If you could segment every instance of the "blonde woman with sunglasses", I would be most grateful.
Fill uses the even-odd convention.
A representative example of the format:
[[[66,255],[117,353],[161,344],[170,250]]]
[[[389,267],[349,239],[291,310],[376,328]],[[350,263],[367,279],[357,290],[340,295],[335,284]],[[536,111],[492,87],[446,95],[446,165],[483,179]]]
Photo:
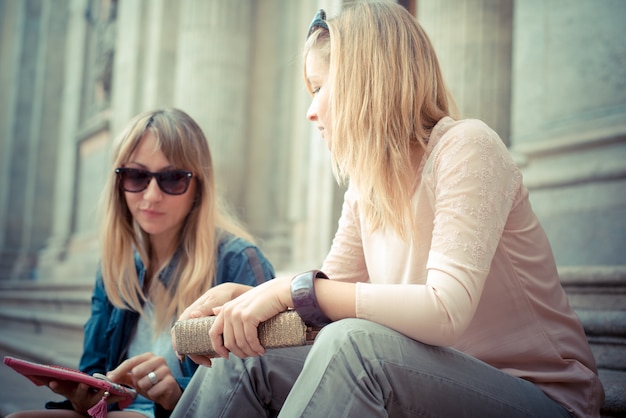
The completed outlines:
[[[544,417],[598,417],[603,394],[594,359],[581,325],[560,283],[550,244],[531,207],[522,176],[498,135],[480,120],[453,120],[452,107],[431,42],[413,16],[396,2],[357,2],[326,22],[323,11],[313,20],[304,49],[304,81],[313,98],[306,117],[317,126],[331,153],[338,179],[350,180],[336,236],[321,269],[266,282],[223,306],[209,335],[221,358],[195,375],[172,417],[377,417]],[[311,347],[265,350],[258,341],[257,324],[289,308],[294,308],[309,325],[325,325]],[[200,301],[184,315],[205,309]],[[195,356],[196,361],[209,365],[211,360]]]
[[[248,288],[273,278],[273,266],[252,242],[252,238],[220,202],[215,189],[214,169],[207,139],[195,121],[182,110],[164,109],[139,114],[130,122],[113,147],[113,165],[103,194],[102,255],[92,299],[92,314],[85,326],[84,350],[78,369],[89,374],[102,373],[113,381],[134,388],[140,396],[130,406],[119,411],[114,397],[109,397],[109,418],[166,418],[177,403],[198,365],[187,359],[181,362],[173,350],[170,332],[174,320],[194,301],[203,294],[207,305],[219,306]],[[67,398],[67,402],[47,404],[47,410],[14,413],[11,418],[40,417],[82,417],[103,398],[103,393],[89,390],[86,386],[56,381],[48,384],[51,389]]]

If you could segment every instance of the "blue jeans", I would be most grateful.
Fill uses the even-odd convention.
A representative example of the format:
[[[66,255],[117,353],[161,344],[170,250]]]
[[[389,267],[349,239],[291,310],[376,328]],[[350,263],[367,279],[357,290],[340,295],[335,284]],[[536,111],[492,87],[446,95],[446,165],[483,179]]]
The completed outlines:
[[[472,357],[453,349],[422,344],[379,324],[359,319],[345,319],[326,326],[318,336],[313,346],[268,350],[264,356],[241,360],[234,356],[227,360],[215,360],[212,369],[201,367],[195,374],[171,417],[320,417],[325,418],[346,417],[364,418],[377,417],[498,417],[543,417],[548,418],[571,417],[567,410],[544,394],[540,389],[530,382],[510,375]]]

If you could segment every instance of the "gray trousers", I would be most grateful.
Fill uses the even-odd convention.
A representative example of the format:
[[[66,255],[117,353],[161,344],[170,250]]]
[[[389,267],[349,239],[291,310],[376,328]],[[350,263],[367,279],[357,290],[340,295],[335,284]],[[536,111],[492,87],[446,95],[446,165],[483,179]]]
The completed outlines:
[[[232,355],[228,360],[217,359],[211,368],[200,367],[187,387],[171,418],[190,417],[280,417],[284,418],[305,417],[335,418],[406,417],[435,417],[448,418],[471,417],[489,418],[542,417],[549,418],[572,417],[567,411],[530,382],[510,375],[456,350],[419,343],[388,328],[369,321],[354,319],[345,319],[326,326],[318,336],[313,346],[268,350],[264,356],[242,360]]]

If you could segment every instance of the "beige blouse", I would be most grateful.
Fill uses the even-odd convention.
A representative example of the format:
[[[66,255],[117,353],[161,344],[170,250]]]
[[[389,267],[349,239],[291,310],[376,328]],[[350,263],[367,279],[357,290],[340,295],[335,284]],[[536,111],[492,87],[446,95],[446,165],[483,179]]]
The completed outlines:
[[[403,241],[392,230],[384,228],[371,233],[359,216],[358,190],[352,184],[345,195],[342,213],[332,246],[322,268],[334,280],[357,282],[356,299],[357,317],[383,324],[419,341],[433,345],[451,346],[511,374],[533,382],[552,398],[580,417],[599,417],[599,409],[604,396],[594,360],[580,322],[570,306],[560,282],[549,242],[532,208],[519,170],[498,135],[481,121],[444,118],[434,128],[420,166],[417,188],[411,202],[417,222],[410,242]]]

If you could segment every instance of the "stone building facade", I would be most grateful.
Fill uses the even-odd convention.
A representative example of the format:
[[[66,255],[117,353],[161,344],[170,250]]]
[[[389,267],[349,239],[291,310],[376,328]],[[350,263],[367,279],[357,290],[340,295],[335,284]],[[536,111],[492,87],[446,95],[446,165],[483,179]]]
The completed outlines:
[[[326,147],[304,116],[310,100],[303,86],[300,50],[313,12],[323,6],[331,16],[341,10],[342,0],[0,0],[0,280],[92,281],[98,257],[97,214],[99,195],[109,171],[111,142],[123,125],[138,112],[156,107],[177,106],[191,114],[207,133],[216,163],[219,188],[246,223],[278,270],[295,271],[318,266],[330,244],[341,206],[343,189],[334,182]],[[421,21],[437,49],[446,79],[464,116],[482,118],[500,134],[522,167],[534,206],[549,235],[559,265],[626,265],[626,38],[623,34],[626,6],[623,0],[417,0],[401,2]]]

